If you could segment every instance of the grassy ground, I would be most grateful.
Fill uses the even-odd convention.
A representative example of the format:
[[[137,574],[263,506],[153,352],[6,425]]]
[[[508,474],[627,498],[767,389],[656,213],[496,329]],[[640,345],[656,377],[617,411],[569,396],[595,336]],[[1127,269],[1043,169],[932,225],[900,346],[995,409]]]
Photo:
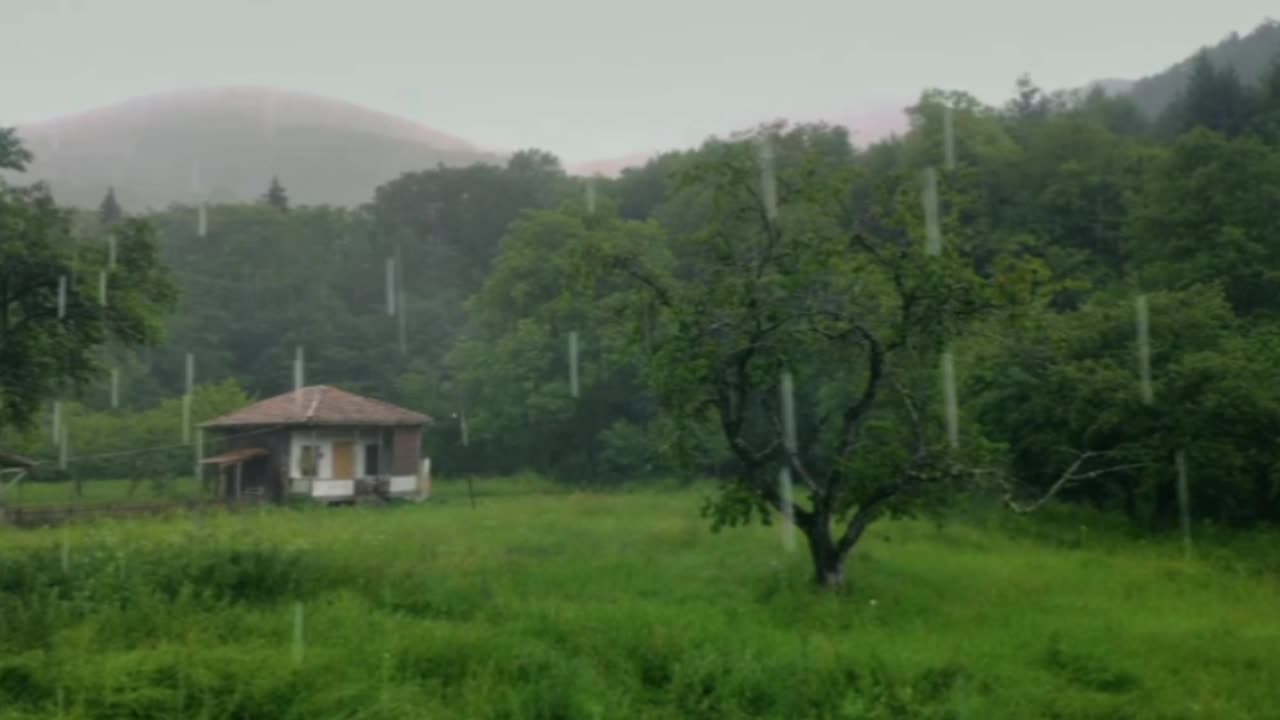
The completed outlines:
[[[1069,530],[1011,531],[891,521],[874,527],[853,562],[854,592],[840,596],[811,590],[803,550],[784,552],[776,527],[710,533],[697,516],[697,493],[553,494],[480,482],[477,509],[470,508],[463,485],[443,485],[435,502],[403,508],[283,509],[39,531],[0,531],[0,718],[815,718],[1267,718],[1280,706],[1280,585],[1275,576],[1203,560],[1183,562],[1177,544],[1141,544]]]
[[[155,482],[139,482],[127,480],[87,480],[82,483],[80,496],[76,496],[74,484],[68,481],[50,482],[38,482],[24,481],[6,492],[3,498],[5,504],[17,507],[40,507],[74,505],[139,505],[198,499],[205,496],[195,478],[191,476]]]

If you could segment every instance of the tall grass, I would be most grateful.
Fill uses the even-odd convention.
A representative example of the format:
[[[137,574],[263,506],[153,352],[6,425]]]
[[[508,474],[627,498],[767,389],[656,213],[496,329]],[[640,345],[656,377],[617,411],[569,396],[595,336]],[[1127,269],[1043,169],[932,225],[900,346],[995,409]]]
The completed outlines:
[[[142,481],[98,479],[86,479],[77,486],[72,480],[57,480],[25,481],[8,490],[0,499],[4,506],[17,507],[136,505],[160,504],[181,501],[208,499],[210,495],[193,476],[158,477]]]
[[[972,524],[888,522],[875,526],[852,562],[853,593],[837,595],[812,590],[804,552],[784,553],[776,527],[710,533],[699,516],[697,492],[549,493],[535,480],[477,481],[475,509],[463,483],[438,483],[434,502],[400,508],[280,509],[34,531],[0,531],[0,718],[747,718],[1265,718],[1280,708],[1280,584],[1274,575],[1240,570],[1207,560],[1183,562],[1177,545],[1085,535],[1069,542]],[[303,608],[301,662],[294,664],[295,603]]]

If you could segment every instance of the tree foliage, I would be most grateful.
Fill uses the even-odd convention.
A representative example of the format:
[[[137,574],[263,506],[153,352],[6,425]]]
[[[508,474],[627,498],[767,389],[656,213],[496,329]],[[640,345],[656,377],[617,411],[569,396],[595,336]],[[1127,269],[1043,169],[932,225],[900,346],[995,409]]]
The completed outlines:
[[[953,253],[926,258],[917,224],[907,221],[893,233],[870,235],[851,225],[849,202],[856,174],[845,133],[818,126],[789,130],[768,126],[749,138],[711,143],[680,177],[676,191],[703,194],[709,206],[709,221],[695,232],[671,240],[678,253],[654,252],[652,244],[615,236],[591,258],[644,291],[639,308],[653,307],[651,322],[634,327],[632,342],[643,349],[644,375],[662,410],[680,426],[686,439],[704,438],[706,426],[718,428],[718,441],[733,454],[735,470],[707,510],[717,525],[735,525],[774,511],[792,515],[808,541],[818,582],[837,586],[844,581],[844,560],[870,522],[884,511],[909,506],[951,478],[946,459],[911,387],[912,374],[939,351],[950,334],[979,307],[975,277]],[[780,394],[785,375],[796,385],[796,444],[788,440],[790,422]],[[771,181],[756,157],[766,147],[777,153],[776,208]],[[881,422],[896,426],[894,453],[877,452]],[[915,204],[899,195],[880,210],[897,223],[911,215],[899,203]],[[788,473],[809,502],[793,501],[778,480],[780,470]],[[645,316],[633,307],[632,322]]]
[[[31,378],[89,382],[105,356],[124,370],[130,410],[161,407],[182,389],[183,355],[195,354],[199,383],[233,380],[251,397],[288,389],[296,351],[305,349],[307,381],[337,384],[426,411],[438,419],[427,446],[443,473],[529,470],[579,482],[621,481],[677,472],[721,481],[706,509],[716,527],[790,513],[810,544],[816,578],[839,584],[846,556],[875,517],[951,507],[963,488],[993,489],[1021,510],[1056,501],[1087,503],[1128,516],[1136,529],[1161,531],[1175,519],[1172,456],[1189,458],[1196,516],[1238,526],[1280,522],[1276,470],[1280,409],[1268,375],[1280,333],[1276,207],[1280,207],[1280,64],[1265,69],[1248,37],[1180,67],[1186,92],[1155,122],[1141,96],[1046,92],[1022,76],[1009,103],[994,108],[959,90],[929,89],[907,110],[911,128],[901,136],[858,150],[837,127],[771,125],[656,158],[614,180],[573,178],[545,151],[523,151],[500,165],[422,169],[387,182],[358,210],[288,205],[283,188],[273,181],[278,201],[248,205],[176,206],[129,221],[67,215],[38,188],[3,188],[3,271],[40,278],[27,312],[47,312],[60,275],[72,276],[66,322],[2,347],[23,357],[3,366],[6,412],[26,417],[61,384]],[[101,266],[108,226],[123,243],[108,314],[96,307],[92,274]],[[1140,394],[1134,303],[1143,294],[1150,305],[1152,403]],[[926,254],[922,176],[937,170],[942,253]],[[156,316],[170,298],[159,258],[183,289],[163,346],[146,353],[129,348],[156,338]],[[947,441],[940,365],[946,352],[957,379],[956,447]],[[30,159],[11,133],[0,133],[0,166],[20,170]],[[796,444],[789,448],[781,396],[785,376],[794,385]],[[88,411],[105,411],[100,382],[79,394]],[[571,391],[569,335],[578,338],[578,393]],[[760,154],[771,151],[776,195],[771,200]],[[794,483],[790,501],[778,479],[784,468]]]
[[[100,224],[104,227],[108,228],[123,220],[124,213],[116,198],[113,186],[107,192],[99,206],[98,213],[98,219]]]
[[[267,191],[262,197],[262,201],[266,204],[282,212],[289,210],[289,200],[287,192],[276,176],[273,176],[269,187]]]
[[[27,425],[43,401],[83,385],[98,376],[101,369],[99,350],[109,344],[125,348],[144,346],[156,342],[161,337],[161,317],[173,304],[176,290],[160,260],[152,226],[140,220],[125,221],[115,227],[115,262],[112,266],[106,242],[85,242],[73,236],[70,213],[56,205],[45,186],[20,187],[0,182],[0,425]],[[30,157],[6,132],[0,142],[0,164],[17,170]]]

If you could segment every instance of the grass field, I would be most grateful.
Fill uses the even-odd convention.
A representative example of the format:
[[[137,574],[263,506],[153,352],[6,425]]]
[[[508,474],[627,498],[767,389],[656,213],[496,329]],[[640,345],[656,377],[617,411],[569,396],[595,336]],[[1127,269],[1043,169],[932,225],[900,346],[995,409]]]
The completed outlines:
[[[161,482],[134,482],[127,480],[87,480],[81,484],[81,494],[76,496],[74,484],[69,481],[51,482],[23,482],[5,493],[2,499],[5,504],[18,507],[38,507],[76,505],[94,506],[115,504],[124,505],[140,505],[199,499],[205,496],[194,476],[175,478]]]
[[[609,494],[537,493],[538,486],[480,483],[478,506],[472,510],[460,485],[443,485],[432,503],[399,508],[285,509],[35,531],[0,530],[0,718],[1073,718],[1274,718],[1280,710],[1280,585],[1276,575],[1209,560],[1183,561],[1175,543],[1133,543],[1101,532],[895,521],[873,527],[852,564],[853,593],[839,596],[811,589],[803,549],[785,553],[776,527],[710,533],[697,514],[699,496],[692,491]]]

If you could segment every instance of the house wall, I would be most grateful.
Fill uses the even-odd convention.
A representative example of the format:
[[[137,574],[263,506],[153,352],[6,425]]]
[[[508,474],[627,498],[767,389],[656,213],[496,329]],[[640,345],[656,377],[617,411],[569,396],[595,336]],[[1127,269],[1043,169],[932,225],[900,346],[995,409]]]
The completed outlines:
[[[421,454],[421,427],[396,427],[393,432],[390,475],[395,476],[412,476],[416,477],[418,473]]]
[[[372,475],[390,476],[390,492],[396,495],[417,495],[420,460],[421,429],[416,427],[381,428],[373,427],[319,427],[315,428],[283,428],[257,433],[251,428],[235,428],[224,431],[226,449],[261,448],[268,450],[270,456],[246,462],[242,469],[242,491],[261,486],[268,498],[279,500],[289,493],[307,495],[318,499],[339,500],[351,498],[355,492],[355,479]],[[334,478],[334,444],[341,441],[352,441],[354,477]],[[320,453],[316,476],[312,478],[302,477],[302,447],[315,444]],[[368,444],[378,446],[376,473],[365,473],[365,448]],[[233,470],[227,470],[226,493],[233,493]]]
[[[320,456],[315,479],[334,480],[348,480],[369,475],[364,472],[366,444],[379,446],[377,475],[384,473],[388,452],[381,431],[375,428],[309,428],[292,430],[290,434],[289,475],[293,478],[303,478],[301,463],[304,445],[313,445],[319,448]],[[354,475],[350,477],[335,477],[333,460],[334,444],[341,441],[353,442],[353,461]]]

